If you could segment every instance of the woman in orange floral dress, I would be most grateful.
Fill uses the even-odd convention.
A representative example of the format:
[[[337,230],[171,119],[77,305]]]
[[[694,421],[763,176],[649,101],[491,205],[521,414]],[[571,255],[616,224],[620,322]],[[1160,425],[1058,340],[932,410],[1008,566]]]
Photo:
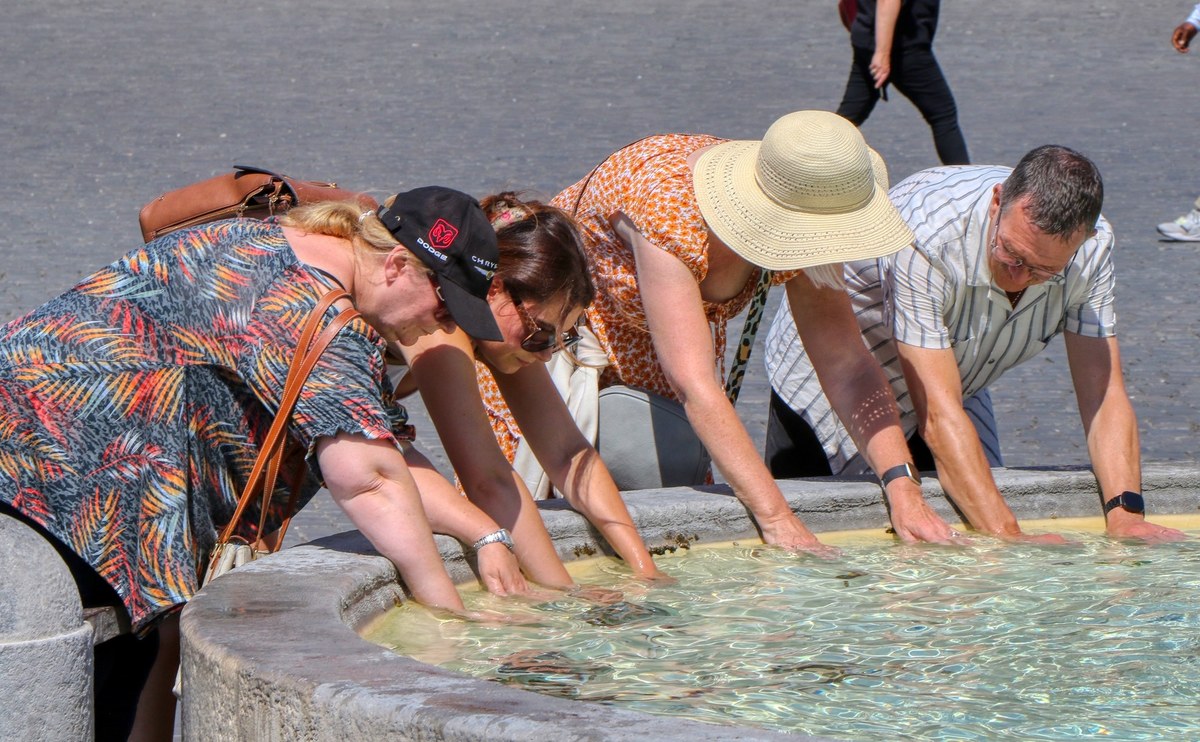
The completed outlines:
[[[621,384],[646,389],[678,400],[717,467],[756,520],[766,542],[792,548],[821,549],[819,541],[792,512],[721,386],[727,322],[747,305],[762,269],[773,270],[772,284],[783,284],[797,324],[829,399],[876,470],[881,473],[910,460],[887,381],[862,343],[841,279],[841,262],[891,254],[909,243],[912,235],[887,199],[886,169],[855,128],[834,113],[807,110],[781,117],[760,141],[727,141],[710,136],[676,134],[649,137],[616,152],[552,202],[577,216],[598,294],[585,317],[609,358],[599,386]],[[947,541],[956,536],[923,500],[918,483],[901,476],[885,488],[898,535],[905,540]],[[502,408],[494,405],[495,429],[511,456],[517,431]]]

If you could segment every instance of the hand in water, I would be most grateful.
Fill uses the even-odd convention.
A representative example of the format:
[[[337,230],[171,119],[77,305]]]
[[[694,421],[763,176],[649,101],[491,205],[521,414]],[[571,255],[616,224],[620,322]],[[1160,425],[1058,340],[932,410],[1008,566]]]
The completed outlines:
[[[911,498],[896,498],[890,502],[890,514],[894,535],[903,543],[916,543],[920,542],[953,545],[965,545],[971,541],[965,535],[954,529],[937,514],[921,496]]]
[[[1110,522],[1108,529],[1109,535],[1115,538],[1139,540],[1148,543],[1161,543],[1185,540],[1189,537],[1181,531],[1152,523],[1143,519],[1131,519],[1123,522]]]
[[[660,571],[655,570],[655,573],[635,577],[634,579],[644,584],[648,587],[666,587],[678,584],[677,579]]]
[[[1015,534],[1005,535],[996,534],[996,537],[1008,542],[1038,545],[1073,545],[1077,543],[1059,534],[1052,533],[1040,534],[1031,534],[1019,532]]]
[[[493,543],[482,547],[477,553],[477,561],[480,578],[488,592],[499,596],[520,595],[529,594],[530,588],[521,571],[514,555],[502,543]]]
[[[536,618],[528,616],[514,616],[493,610],[481,609],[454,609],[427,607],[430,613],[439,618],[451,618],[491,625],[536,625],[541,622]]]
[[[760,521],[759,526],[765,543],[781,547],[793,551],[801,551],[822,558],[835,558],[841,554],[840,550],[822,543],[816,537],[794,514],[789,512],[785,515],[772,521]]]
[[[621,591],[592,585],[575,585],[565,590],[569,597],[585,600],[603,605],[613,604],[623,600],[624,596]]]

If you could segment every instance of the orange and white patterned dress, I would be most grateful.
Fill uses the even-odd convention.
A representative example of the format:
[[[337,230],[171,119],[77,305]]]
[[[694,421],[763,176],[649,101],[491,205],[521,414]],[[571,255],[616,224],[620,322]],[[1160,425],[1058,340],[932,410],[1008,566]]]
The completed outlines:
[[[709,135],[668,134],[648,137],[617,151],[587,176],[557,195],[551,203],[576,215],[591,265],[597,297],[586,313],[588,323],[608,356],[609,365],[600,376],[600,388],[622,384],[676,398],[656,355],[648,328],[637,280],[634,251],[617,236],[608,218],[618,211],[626,215],[648,241],[679,259],[700,283],[708,273],[708,231],[697,203],[687,159],[696,150],[726,141]],[[520,433],[487,367],[477,362],[480,390],[499,443],[510,461],[514,458]],[[726,326],[750,301],[759,277],[755,271],[739,295],[723,303],[705,302],[703,308],[709,321],[715,347],[714,368],[724,374]],[[772,276],[772,285],[785,283],[800,271],[779,271]]]

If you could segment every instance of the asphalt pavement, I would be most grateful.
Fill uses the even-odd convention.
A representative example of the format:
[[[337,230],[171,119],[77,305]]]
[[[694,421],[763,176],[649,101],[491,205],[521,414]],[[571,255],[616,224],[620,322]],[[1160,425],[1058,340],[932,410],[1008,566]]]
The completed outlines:
[[[140,243],[136,217],[140,206],[161,192],[242,164],[273,168],[302,178],[329,179],[382,196],[419,185],[443,184],[479,195],[509,187],[549,196],[577,179],[612,150],[652,132],[700,132],[735,138],[758,139],[775,118],[794,109],[837,107],[849,67],[850,47],[833,2],[613,0],[591,4],[517,0],[417,2],[282,0],[273,3],[112,1],[93,4],[20,0],[6,5],[0,32],[0,322],[18,316]],[[944,3],[935,49],[955,93],[973,161],[1011,165],[1031,147],[1050,142],[1070,145],[1096,159],[1106,180],[1106,215],[1117,230],[1119,331],[1128,386],[1139,414],[1143,456],[1149,461],[1197,460],[1197,323],[1194,299],[1200,244],[1159,242],[1153,226],[1187,211],[1200,188],[1196,151],[1200,60],[1171,50],[1169,32],[1189,13],[1191,2],[1161,0],[1081,2],[955,0]],[[1049,351],[1013,371],[993,388],[1007,462],[1011,466],[1082,464],[1088,460],[1060,340]],[[865,136],[887,159],[894,180],[937,163],[928,128],[905,99],[893,95],[864,126]],[[753,437],[762,442],[767,391],[759,353],[752,361],[738,408]],[[333,505],[321,501],[300,514],[288,542],[295,543],[348,527]],[[421,443],[444,468],[440,447],[416,404]]]

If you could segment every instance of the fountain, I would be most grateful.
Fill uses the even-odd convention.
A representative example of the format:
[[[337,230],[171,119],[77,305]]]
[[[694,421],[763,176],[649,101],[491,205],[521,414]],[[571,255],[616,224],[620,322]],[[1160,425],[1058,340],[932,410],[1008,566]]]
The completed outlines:
[[[184,683],[183,732],[187,738],[289,739],[406,738],[448,740],[798,739],[806,737],[677,719],[532,693],[511,686],[481,680],[402,657],[362,639],[355,630],[404,599],[390,563],[375,554],[358,533],[346,533],[297,547],[239,569],[202,591],[185,610],[182,623]],[[670,550],[685,544],[756,539],[756,533],[743,507],[720,486],[626,493],[631,512],[651,549]],[[877,485],[863,480],[789,480],[780,484],[790,503],[815,531],[885,527],[887,520]],[[1099,511],[1095,481],[1089,471],[1074,469],[997,470],[996,479],[1021,519],[1094,515]],[[1144,471],[1144,490],[1152,513],[1194,513],[1200,503],[1200,468],[1149,464]],[[586,521],[557,501],[545,504],[545,518],[563,559],[574,560],[604,553]],[[454,578],[462,582],[474,579],[458,543],[447,538],[439,543]],[[948,517],[955,515],[933,481],[925,489],[936,509]]]

